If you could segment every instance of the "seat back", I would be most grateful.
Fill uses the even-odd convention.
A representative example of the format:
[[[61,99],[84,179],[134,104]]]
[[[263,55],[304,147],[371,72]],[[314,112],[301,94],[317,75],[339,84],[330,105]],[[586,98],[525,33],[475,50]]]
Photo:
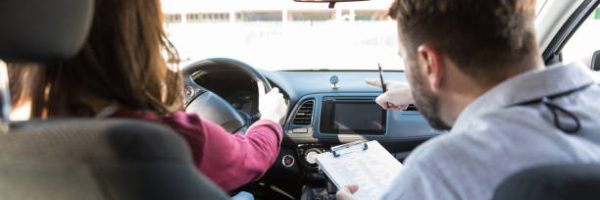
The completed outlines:
[[[41,199],[79,200],[84,199],[133,199],[228,199],[228,197],[200,174],[192,161],[189,148],[179,135],[169,128],[156,124],[127,120],[110,120],[76,119],[23,123],[6,133],[5,125],[6,113],[10,110],[6,72],[6,65],[0,61],[0,190],[0,199],[6,200]],[[0,0],[0,59],[7,61],[38,61],[67,59],[77,54],[87,37],[92,21],[94,6],[94,0]]]
[[[568,200],[572,199],[585,200],[600,199],[600,165],[596,164],[567,164],[563,165],[552,165],[536,167],[519,172],[506,179],[496,190],[494,196],[493,200]]]
[[[0,135],[0,199],[6,200],[15,199],[59,199],[63,200],[78,199],[126,199],[130,200],[143,199],[228,199],[228,197],[198,172],[191,158],[187,144],[183,139],[169,128],[155,124],[130,120],[89,120],[76,119],[44,122],[30,122],[13,129],[10,134]]]

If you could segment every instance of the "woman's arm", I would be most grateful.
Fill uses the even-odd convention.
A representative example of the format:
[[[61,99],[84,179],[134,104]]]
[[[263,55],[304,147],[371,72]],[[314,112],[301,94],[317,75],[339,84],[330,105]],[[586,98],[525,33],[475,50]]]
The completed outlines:
[[[204,141],[200,151],[202,155],[198,163],[199,170],[227,192],[238,188],[250,182],[258,180],[272,165],[279,154],[282,135],[282,129],[280,125],[274,122],[267,120],[261,120],[252,125],[247,131],[245,135],[233,134],[229,133],[218,125],[209,121],[203,120],[203,125]]]
[[[201,119],[196,114],[186,114],[182,112],[176,112],[165,122],[169,124],[184,136],[190,145],[194,160],[199,169],[208,177],[219,186],[226,191],[230,191],[238,188],[250,182],[258,180],[270,167],[275,162],[280,150],[280,145],[282,138],[282,127],[276,122],[282,119],[288,110],[282,94],[275,88],[266,94],[263,90],[259,90],[259,110],[262,115],[261,120],[255,123],[248,129],[244,135],[229,133],[217,124]]]
[[[230,191],[238,188],[252,181],[259,179],[270,167],[273,164],[279,153],[282,134],[282,129],[279,124],[269,120],[261,120],[255,123],[247,130],[245,135],[233,134],[225,130],[220,126],[210,121],[201,119],[198,115],[181,112],[177,112],[162,121],[170,126],[182,135],[190,146],[195,164],[202,173],[225,191]]]

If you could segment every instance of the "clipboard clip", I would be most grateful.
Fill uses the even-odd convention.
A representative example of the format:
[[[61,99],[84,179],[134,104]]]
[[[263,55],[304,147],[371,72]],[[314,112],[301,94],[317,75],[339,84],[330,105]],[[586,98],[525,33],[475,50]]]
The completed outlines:
[[[340,157],[341,155],[355,152],[360,151],[364,151],[368,150],[368,146],[367,142],[360,141],[357,141],[353,142],[337,146],[333,147],[331,147],[331,150],[335,158]]]

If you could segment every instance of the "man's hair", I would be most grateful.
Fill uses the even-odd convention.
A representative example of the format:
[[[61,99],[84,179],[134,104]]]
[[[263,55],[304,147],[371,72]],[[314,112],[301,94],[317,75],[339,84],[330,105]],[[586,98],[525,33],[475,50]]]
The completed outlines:
[[[510,72],[517,70],[508,68],[511,64],[520,62],[531,56],[539,56],[535,35],[534,25],[536,0],[395,0],[390,9],[390,16],[398,21],[400,39],[406,48],[407,56],[414,56],[418,46],[425,43],[431,45],[458,65],[460,70],[474,78],[488,83],[492,82],[496,83],[506,79]]]

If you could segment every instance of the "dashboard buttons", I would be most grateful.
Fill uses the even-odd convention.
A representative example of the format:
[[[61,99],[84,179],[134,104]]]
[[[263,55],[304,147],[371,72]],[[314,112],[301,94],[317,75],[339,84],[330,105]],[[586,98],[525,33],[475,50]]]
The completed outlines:
[[[194,89],[190,86],[185,86],[184,91],[185,95],[189,98],[192,98],[195,94],[195,93]]]
[[[295,133],[308,133],[308,128],[296,128],[292,129],[292,132]]]
[[[290,155],[284,155],[282,159],[282,165],[285,167],[292,167],[294,165],[295,161],[294,157]]]
[[[312,165],[316,164],[316,159],[317,155],[318,155],[323,152],[322,151],[318,149],[314,148],[306,151],[305,156],[305,161],[310,164]]]

